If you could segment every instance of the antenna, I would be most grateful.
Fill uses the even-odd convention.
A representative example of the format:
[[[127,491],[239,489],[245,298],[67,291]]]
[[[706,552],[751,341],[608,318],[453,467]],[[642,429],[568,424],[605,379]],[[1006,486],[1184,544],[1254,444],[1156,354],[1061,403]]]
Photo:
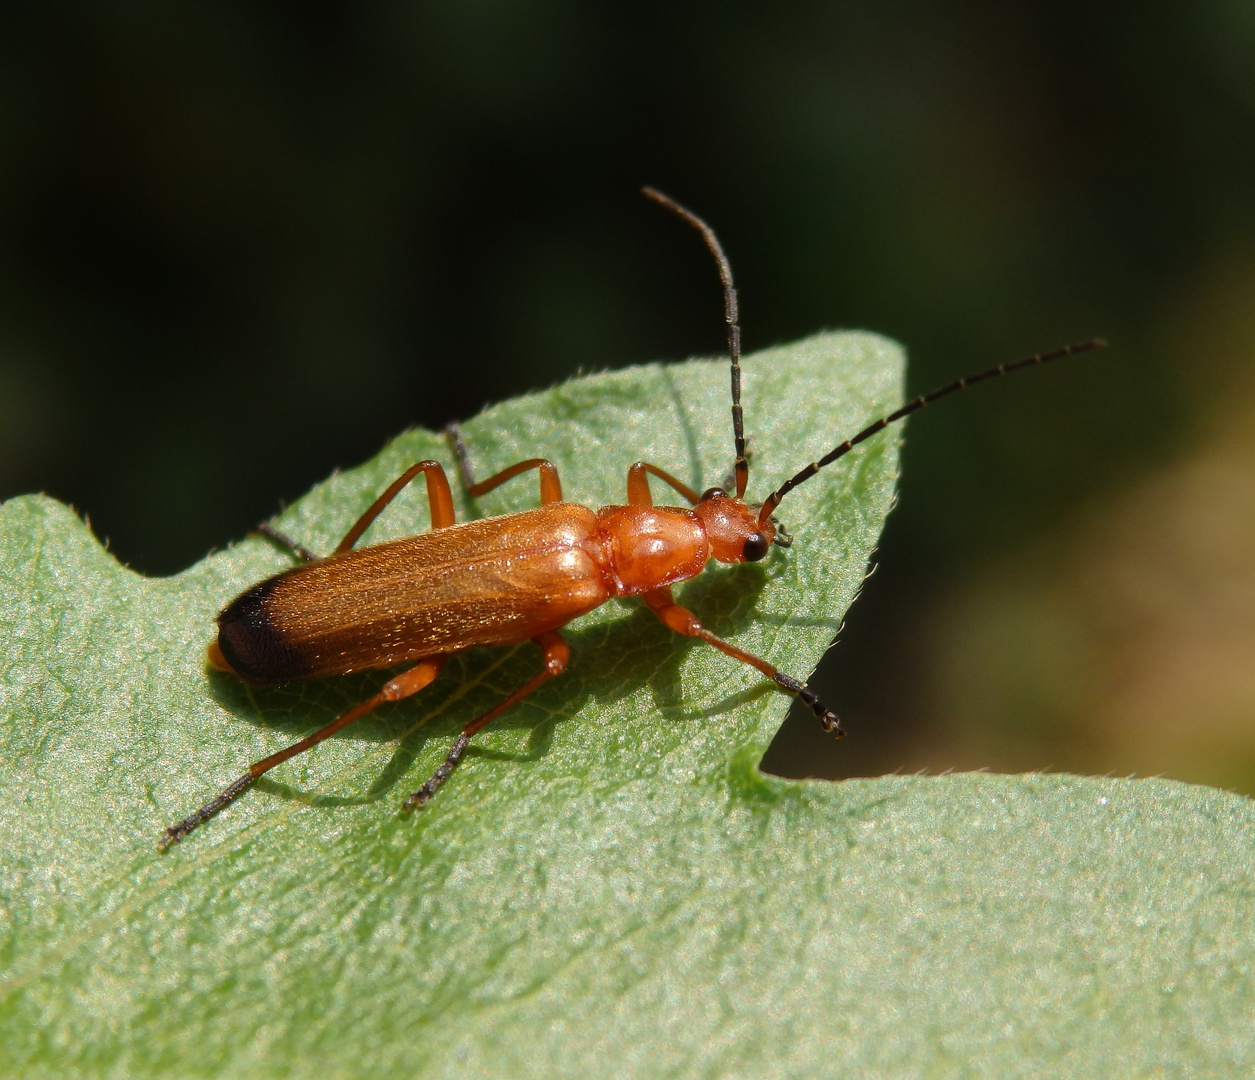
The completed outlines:
[[[734,470],[737,498],[743,498],[748,481],[748,466],[743,426],[743,412],[741,402],[741,351],[737,296],[729,262],[713,230],[698,216],[656,189],[646,185],[641,192],[648,198],[674,213],[700,232],[706,245],[715,259],[723,289],[728,348],[731,367],[731,387],[735,456]]]
[[[914,399],[887,416],[881,418],[835,448],[817,461],[806,466],[769,496],[763,504],[759,514],[759,524],[766,522],[785,496],[792,490],[847,453],[855,446],[885,428],[941,398],[965,389],[975,384],[1019,370],[1106,346],[1105,339],[1095,338],[1068,345],[1056,350],[1005,363],[955,381]]]

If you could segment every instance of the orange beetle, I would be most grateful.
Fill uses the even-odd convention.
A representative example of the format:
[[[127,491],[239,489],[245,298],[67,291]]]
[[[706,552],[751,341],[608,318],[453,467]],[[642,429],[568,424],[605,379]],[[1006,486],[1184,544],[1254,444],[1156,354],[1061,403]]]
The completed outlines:
[[[302,557],[305,563],[248,589],[220,613],[218,638],[208,649],[209,664],[252,684],[271,685],[412,663],[385,683],[378,693],[310,736],[260,761],[203,807],[163,833],[162,848],[177,842],[230,803],[272,767],[316,745],[382,704],[410,697],[434,681],[450,655],[476,645],[505,646],[533,640],[544,654],[541,672],[464,727],[438,770],[403,805],[424,806],[457,766],[473,735],[550,679],[565,672],[570,653],[559,628],[613,598],[639,595],[664,624],[754,667],[810,707],[827,732],[843,736],[837,716],[799,680],[708,631],[693,612],[674,602],[670,586],[697,576],[712,559],[723,563],[758,562],[776,545],[787,547],[792,541],[771,515],[788,492],[877,432],[937,399],[988,378],[1099,346],[1095,339],[989,369],[916,398],[809,464],[755,507],[743,501],[749,475],[740,399],[740,346],[736,296],[729,264],[712,230],[697,216],[650,187],[644,193],[698,229],[715,258],[723,286],[732,382],[735,494],[713,487],[700,495],[658,466],[638,461],[627,470],[627,504],[595,510],[563,500],[557,468],[544,458],[524,461],[476,483],[457,427],[448,429],[466,488],[474,498],[527,471],[538,470],[541,506],[533,510],[457,524],[447,476],[438,461],[422,461],[408,468],[355,523],[330,557],[320,559],[266,525],[259,530]],[[425,474],[432,529],[421,535],[355,550],[354,545],[374,519],[419,472]],[[654,507],[648,479],[652,474],[689,502],[689,507]]]

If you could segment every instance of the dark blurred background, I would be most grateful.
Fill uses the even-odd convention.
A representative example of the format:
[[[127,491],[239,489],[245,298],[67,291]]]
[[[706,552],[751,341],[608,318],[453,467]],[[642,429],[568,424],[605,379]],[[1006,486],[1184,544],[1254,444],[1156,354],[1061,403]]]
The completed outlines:
[[[147,574],[171,574],[238,536],[337,467],[361,462],[408,424],[432,426],[579,370],[721,350],[718,299],[705,252],[636,191],[651,182],[700,210],[720,231],[739,277],[748,349],[838,326],[877,329],[909,347],[911,389],[1094,333],[1112,338],[1113,350],[953,400],[911,423],[902,491],[873,576],[817,682],[853,733],[837,746],[793,716],[764,764],[785,774],[834,776],[948,767],[1161,773],[1255,792],[1255,7],[1245,0],[1021,0],[632,4],[540,0],[362,4],[7,3],[0,8],[0,496],[41,489],[79,507],[120,558]]]

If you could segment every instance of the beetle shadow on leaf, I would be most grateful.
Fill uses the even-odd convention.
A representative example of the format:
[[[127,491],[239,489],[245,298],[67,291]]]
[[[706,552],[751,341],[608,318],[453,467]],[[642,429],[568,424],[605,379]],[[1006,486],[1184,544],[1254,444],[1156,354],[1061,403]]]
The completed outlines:
[[[390,673],[385,671],[371,671],[314,682],[270,687],[251,686],[226,673],[210,669],[208,678],[211,696],[226,712],[255,726],[289,736],[293,742],[315,732],[377,692]],[[413,703],[425,700],[421,694],[414,699],[383,705],[328,741],[349,740],[370,743],[401,742],[377,778],[362,795],[332,796],[308,792],[268,775],[259,778],[254,787],[257,791],[316,806],[355,805],[377,801],[396,785],[435,728],[437,734],[445,733],[446,724],[430,725],[428,721],[444,717],[433,716],[430,704],[423,712],[416,732]],[[428,690],[427,702],[444,701],[457,690],[443,675]],[[317,754],[317,746],[308,752]]]
[[[435,682],[414,697],[383,705],[328,741],[396,742],[394,753],[362,794],[339,796],[311,793],[269,775],[259,778],[253,787],[258,791],[315,806],[351,806],[378,801],[392,791],[408,773],[431,739],[448,746],[463,725],[492,706],[537,672],[540,652],[530,645],[494,650],[478,648],[453,656]],[[293,742],[316,731],[377,692],[385,680],[400,669],[373,671],[313,682],[270,687],[252,686],[217,670],[207,670],[211,695],[223,709],[254,725],[289,736]],[[519,760],[536,760],[548,752],[555,715],[527,725],[535,729],[524,755],[503,755]],[[494,730],[523,726],[511,712],[494,723]],[[473,747],[467,756],[475,756],[481,748]]]

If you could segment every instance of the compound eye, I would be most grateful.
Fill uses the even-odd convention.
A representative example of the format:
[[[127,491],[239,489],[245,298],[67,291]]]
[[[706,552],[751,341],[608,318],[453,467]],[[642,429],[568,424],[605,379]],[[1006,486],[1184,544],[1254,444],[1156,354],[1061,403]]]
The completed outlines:
[[[706,501],[713,498],[728,498],[728,492],[719,487],[712,487],[707,489],[702,493],[700,501]]]
[[[767,554],[770,548],[770,542],[761,533],[755,533],[746,539],[743,550],[743,557],[746,561],[753,562],[763,559]]]

